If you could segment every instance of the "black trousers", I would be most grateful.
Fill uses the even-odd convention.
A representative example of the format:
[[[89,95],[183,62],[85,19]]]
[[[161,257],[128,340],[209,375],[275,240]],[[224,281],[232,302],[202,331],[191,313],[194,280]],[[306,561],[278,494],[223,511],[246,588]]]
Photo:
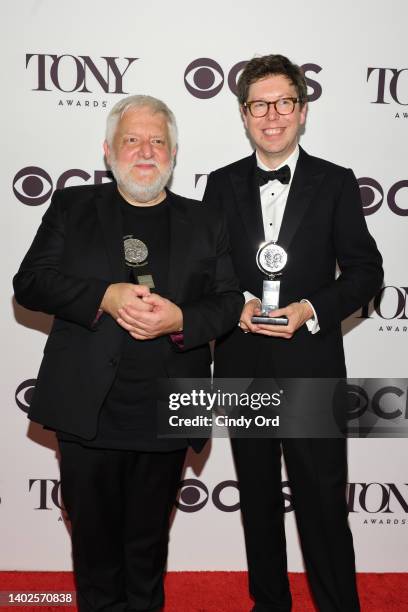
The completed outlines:
[[[281,449],[283,449],[306,569],[312,592],[319,612],[356,612],[360,610],[356,586],[354,553],[351,533],[347,518],[348,514],[345,493],[347,473],[346,440],[340,439],[233,439],[232,444],[239,482],[241,503],[248,563],[250,592],[255,601],[255,612],[289,612],[291,608],[291,598],[287,573],[286,548],[284,525],[284,503],[281,484]]]
[[[86,448],[77,443],[60,441],[61,461],[61,486],[63,501],[72,525],[72,543],[74,570],[77,587],[78,611],[83,612],[156,612],[162,608],[164,601],[163,577],[167,557],[169,520],[180,479],[186,450],[158,453]]]

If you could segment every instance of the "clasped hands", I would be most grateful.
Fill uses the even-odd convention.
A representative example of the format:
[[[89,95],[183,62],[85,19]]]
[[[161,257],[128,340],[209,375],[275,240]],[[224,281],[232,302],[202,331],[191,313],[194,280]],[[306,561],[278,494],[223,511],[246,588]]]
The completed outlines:
[[[277,317],[284,316],[288,317],[288,325],[284,326],[259,324],[254,324],[250,321],[252,316],[256,316],[261,314],[260,303],[259,299],[252,299],[246,303],[241,314],[239,325],[244,332],[249,332],[269,336],[290,339],[294,334],[305,322],[313,317],[313,310],[308,302],[294,302],[283,308],[279,308],[269,314]]]
[[[114,283],[109,286],[102,300],[100,308],[114,318],[118,324],[137,340],[146,340],[183,330],[183,317],[182,310],[174,303],[158,294],[150,292],[149,288],[143,285],[136,285],[129,283]]]

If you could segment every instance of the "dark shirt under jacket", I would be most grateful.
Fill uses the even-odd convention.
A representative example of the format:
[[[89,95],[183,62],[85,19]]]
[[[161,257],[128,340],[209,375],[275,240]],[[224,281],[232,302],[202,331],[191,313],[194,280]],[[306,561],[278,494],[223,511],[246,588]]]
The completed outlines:
[[[116,377],[103,405],[99,417],[97,435],[91,440],[84,440],[79,437],[58,432],[59,439],[78,442],[87,447],[161,452],[178,449],[186,447],[186,440],[157,439],[155,387],[157,378],[167,377],[163,360],[163,343],[168,342],[167,336],[145,341],[136,340],[124,330],[123,350]],[[141,240],[148,247],[148,258],[139,265],[134,267],[124,260],[124,265],[129,275],[129,282],[137,282],[137,275],[151,274],[156,288],[151,290],[166,298],[167,291],[169,240],[169,231],[168,198],[157,205],[150,207],[137,207],[126,202],[118,193],[115,205],[119,206],[122,214],[123,237]]]

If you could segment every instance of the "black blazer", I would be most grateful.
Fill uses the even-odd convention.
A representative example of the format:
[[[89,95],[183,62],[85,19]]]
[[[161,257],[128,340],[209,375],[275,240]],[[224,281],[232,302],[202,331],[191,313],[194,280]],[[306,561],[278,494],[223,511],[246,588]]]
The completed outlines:
[[[29,414],[30,418],[51,428],[91,439],[96,434],[98,413],[114,379],[121,353],[124,331],[109,315],[103,315],[95,326],[94,320],[106,288],[112,283],[127,281],[124,262],[122,222],[120,210],[112,201],[117,188],[113,182],[101,185],[73,187],[55,192],[32,244],[14,280],[15,299],[25,307],[55,315],[54,324],[46,345]],[[211,358],[208,342],[227,331],[237,323],[243,302],[232,267],[225,225],[222,215],[196,202],[168,192],[170,221],[168,297],[182,308],[184,320],[184,350],[180,351],[169,341],[163,343],[163,359],[169,377],[209,377]]]
[[[288,253],[288,261],[281,279],[280,306],[305,298],[313,304],[319,320],[320,332],[313,335],[303,325],[290,340],[245,334],[238,328],[217,343],[215,365],[217,376],[256,376],[321,377],[346,375],[340,322],[371,299],[382,283],[382,258],[367,228],[363,214],[358,184],[352,171],[309,155],[301,148],[287,201],[278,242]],[[259,189],[255,179],[256,159],[254,154],[209,174],[204,201],[209,208],[221,208],[226,215],[232,251],[232,258],[241,288],[261,298],[263,276],[256,264],[256,254],[260,244],[265,240],[264,235]],[[336,280],[336,261],[341,272]]]

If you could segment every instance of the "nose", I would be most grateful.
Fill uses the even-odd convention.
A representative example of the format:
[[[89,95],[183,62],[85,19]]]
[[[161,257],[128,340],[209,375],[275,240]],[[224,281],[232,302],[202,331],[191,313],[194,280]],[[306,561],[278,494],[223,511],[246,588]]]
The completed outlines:
[[[141,142],[140,152],[142,156],[146,159],[152,158],[153,154],[153,148],[149,140],[148,140]]]
[[[278,114],[273,104],[269,104],[267,115],[267,118],[271,120],[274,120],[279,118],[279,112]]]

